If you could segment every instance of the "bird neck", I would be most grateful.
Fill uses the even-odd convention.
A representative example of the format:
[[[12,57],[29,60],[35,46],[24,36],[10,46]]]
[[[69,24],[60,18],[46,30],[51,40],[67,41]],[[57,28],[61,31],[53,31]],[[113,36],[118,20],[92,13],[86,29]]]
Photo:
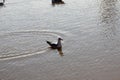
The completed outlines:
[[[61,40],[58,40],[57,46],[60,47],[61,47]]]
[[[5,0],[3,0],[3,3],[5,3]]]

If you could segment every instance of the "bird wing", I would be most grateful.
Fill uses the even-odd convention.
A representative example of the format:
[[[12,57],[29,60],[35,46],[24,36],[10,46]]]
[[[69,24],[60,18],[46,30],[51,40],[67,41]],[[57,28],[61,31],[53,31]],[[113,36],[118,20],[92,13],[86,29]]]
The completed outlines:
[[[51,46],[53,44],[49,41],[45,41]]]
[[[49,41],[45,41],[52,47],[50,48],[57,49],[57,44],[54,44]]]

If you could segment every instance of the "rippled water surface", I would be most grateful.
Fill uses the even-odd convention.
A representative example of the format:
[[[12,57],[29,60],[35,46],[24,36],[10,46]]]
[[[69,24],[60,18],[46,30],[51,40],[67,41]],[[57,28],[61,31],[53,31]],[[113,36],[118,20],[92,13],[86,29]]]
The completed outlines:
[[[120,0],[78,0],[80,1],[74,0],[64,0],[65,4],[52,5],[50,0],[6,0],[5,5],[0,7],[0,80],[120,80],[119,74],[120,74],[120,29],[119,25],[120,25]],[[50,46],[46,42],[46,40],[56,42],[58,37],[62,37],[63,41],[62,43],[63,47],[62,51],[65,56],[61,56],[57,50],[52,50],[48,48]]]

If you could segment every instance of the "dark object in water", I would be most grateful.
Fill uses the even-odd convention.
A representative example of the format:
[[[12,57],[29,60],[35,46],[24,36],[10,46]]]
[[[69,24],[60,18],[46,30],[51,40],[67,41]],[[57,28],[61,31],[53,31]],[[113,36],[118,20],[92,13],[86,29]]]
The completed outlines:
[[[52,4],[64,4],[64,1],[60,0],[52,0]]]
[[[0,6],[3,6],[5,2],[5,0],[2,1],[4,2],[0,2]]]
[[[49,42],[51,41],[46,41],[50,46],[52,49],[58,49],[62,48],[61,41],[62,40],[64,39],[58,38],[58,40],[57,44],[53,43]]]

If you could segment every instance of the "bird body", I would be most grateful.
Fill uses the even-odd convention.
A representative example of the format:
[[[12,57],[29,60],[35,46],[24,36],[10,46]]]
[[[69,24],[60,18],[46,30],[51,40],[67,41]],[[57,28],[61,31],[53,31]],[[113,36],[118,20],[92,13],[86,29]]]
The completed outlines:
[[[5,0],[2,1],[4,2],[0,2],[0,6],[3,6],[5,2]]]
[[[64,1],[60,0],[52,0],[52,5],[59,4],[64,4]]]
[[[53,43],[49,42],[51,41],[46,41],[50,46],[52,49],[58,49],[62,48],[61,41],[62,40],[64,39],[58,38],[58,40],[57,44]]]
[[[52,0],[52,3],[58,3],[62,2],[62,0]]]
[[[0,3],[0,6],[4,5],[4,3]]]

